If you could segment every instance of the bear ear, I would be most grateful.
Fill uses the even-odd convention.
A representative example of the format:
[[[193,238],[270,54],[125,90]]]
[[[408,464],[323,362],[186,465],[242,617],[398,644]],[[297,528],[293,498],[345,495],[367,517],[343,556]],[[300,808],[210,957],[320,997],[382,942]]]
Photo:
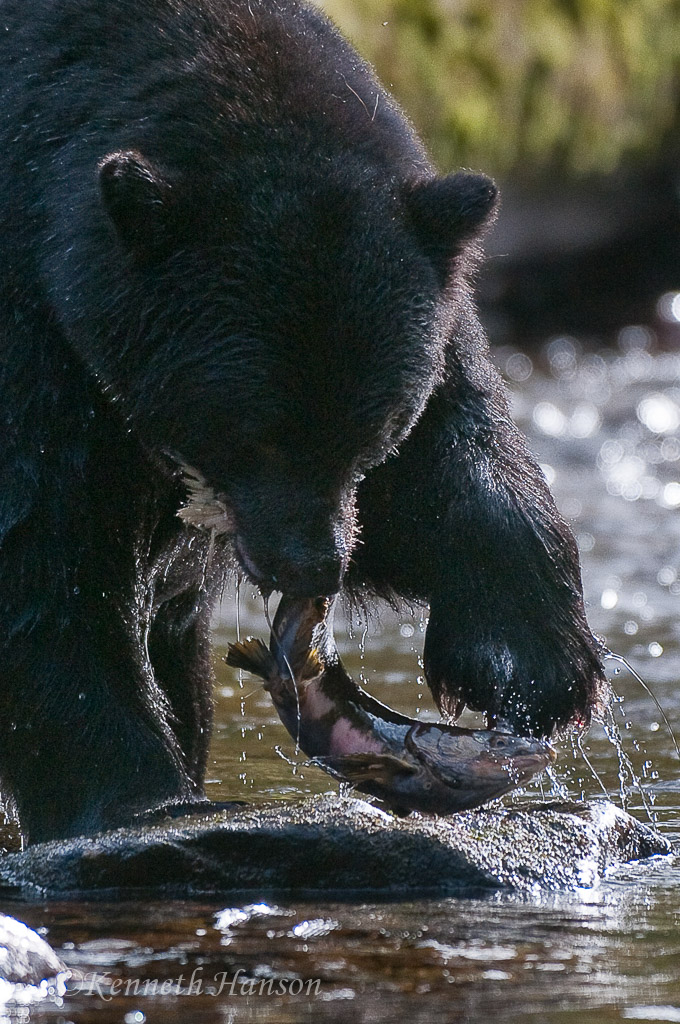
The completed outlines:
[[[168,238],[168,224],[171,201],[171,186],[157,169],[139,153],[134,151],[123,151],[109,154],[98,163],[99,185],[104,206],[111,219],[122,242],[139,257],[150,257],[162,250]]]
[[[479,238],[495,218],[498,207],[498,188],[488,176],[467,172],[458,172],[443,178],[436,178],[416,184],[405,197],[407,207],[420,242],[444,278],[448,277],[451,266],[472,240]]]

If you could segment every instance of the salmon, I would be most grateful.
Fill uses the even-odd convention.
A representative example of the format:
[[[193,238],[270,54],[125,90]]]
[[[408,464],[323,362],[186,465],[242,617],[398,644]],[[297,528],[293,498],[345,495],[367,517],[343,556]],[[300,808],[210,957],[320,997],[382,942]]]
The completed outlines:
[[[445,723],[422,723],[388,708],[357,685],[346,671],[337,652],[332,629],[334,602],[327,598],[297,599],[282,597],[273,625],[269,647],[261,640],[250,638],[229,646],[226,662],[262,678],[282,721],[299,748],[320,768],[368,795],[378,798],[386,807],[401,815],[415,810],[427,814],[448,815],[480,805],[523,784],[557,758],[549,742],[493,730],[469,729]]]

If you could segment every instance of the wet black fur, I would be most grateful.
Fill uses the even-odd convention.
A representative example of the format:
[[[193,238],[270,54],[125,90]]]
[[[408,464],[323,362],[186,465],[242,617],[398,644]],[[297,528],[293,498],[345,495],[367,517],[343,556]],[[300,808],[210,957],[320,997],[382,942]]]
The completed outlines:
[[[209,611],[234,555],[264,585],[303,595],[331,592],[340,585],[431,602],[425,664],[435,693],[450,704],[469,703],[541,734],[588,710],[602,670],[584,617],[576,548],[509,416],[464,281],[477,235],[492,212],[496,190],[483,176],[458,175],[439,181],[407,123],[366,67],[323,18],[290,0],[0,0],[1,172],[0,392],[0,776],[31,842],[115,825],[148,808],[201,801],[211,723]],[[187,496],[180,463],[194,466],[229,511],[231,531],[214,537],[176,516]]]

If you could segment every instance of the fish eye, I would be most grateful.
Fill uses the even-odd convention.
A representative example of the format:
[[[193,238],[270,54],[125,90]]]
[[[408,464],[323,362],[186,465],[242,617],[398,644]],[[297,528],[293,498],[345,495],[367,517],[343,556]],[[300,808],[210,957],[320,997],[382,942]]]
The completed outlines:
[[[502,749],[507,745],[506,743],[511,737],[485,730],[484,729],[474,730],[472,734],[475,741],[486,749]]]

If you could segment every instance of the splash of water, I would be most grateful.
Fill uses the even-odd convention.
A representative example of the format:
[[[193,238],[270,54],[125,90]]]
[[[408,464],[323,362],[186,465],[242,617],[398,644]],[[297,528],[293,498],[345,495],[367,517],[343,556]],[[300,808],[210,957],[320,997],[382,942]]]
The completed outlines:
[[[627,811],[630,798],[635,789],[639,792],[643,807],[651,823],[656,823],[657,815],[653,810],[652,805],[646,794],[641,780],[637,774],[630,758],[624,749],[620,730],[615,720],[613,708],[614,701],[613,699],[603,715],[601,723],[606,736],[615,748],[619,762],[619,769],[618,774],[621,803],[623,809]]]
[[[637,791],[648,819],[654,825],[659,817],[653,809],[655,795],[646,791],[643,786],[643,780],[638,774],[624,747],[622,734],[616,722],[614,712],[615,706],[624,702],[609,683],[609,703],[601,708],[594,718],[600,723],[607,739],[616,750],[619,766],[617,775],[620,801],[623,809],[627,811],[633,792]],[[609,650],[599,637],[602,656],[624,665],[654,702],[665,724],[679,758],[680,752],[671,725],[659,701],[646,683],[623,657]],[[584,745],[585,733],[571,732],[573,755],[580,758],[603,794],[609,798],[607,786],[590,759]],[[553,784],[553,791],[558,790],[559,795],[569,797],[569,792],[550,765],[545,772]],[[643,766],[643,778],[654,777],[649,771],[653,763],[646,759]],[[640,751],[640,744],[633,739],[634,750]],[[614,674],[619,675],[621,670],[618,666]],[[626,721],[626,729],[630,728],[630,723]]]
[[[284,761],[293,768],[292,775],[297,776],[300,767],[310,764],[312,762],[298,762],[289,757],[283,750],[280,745],[274,745],[274,752]],[[300,778],[304,780],[304,776],[300,772]]]
[[[544,770],[545,775],[549,778],[552,788],[552,793],[560,799],[565,800],[570,800],[570,795],[569,790],[556,773],[555,769],[552,765],[548,765]]]
[[[366,644],[368,633],[368,624],[366,623],[363,627],[361,636],[359,642],[359,652],[361,661],[363,661],[365,656]]]
[[[641,685],[644,690],[652,699],[663,720],[668,732],[679,760],[680,760],[680,749],[671,725],[667,716],[661,704],[649,686],[633,668],[625,658],[609,650],[604,653],[605,660],[613,660],[624,666],[637,682]]]
[[[609,795],[606,787],[601,777],[588,757],[583,744],[584,734],[581,732],[575,735],[575,743],[581,756],[604,795],[608,798]]]

